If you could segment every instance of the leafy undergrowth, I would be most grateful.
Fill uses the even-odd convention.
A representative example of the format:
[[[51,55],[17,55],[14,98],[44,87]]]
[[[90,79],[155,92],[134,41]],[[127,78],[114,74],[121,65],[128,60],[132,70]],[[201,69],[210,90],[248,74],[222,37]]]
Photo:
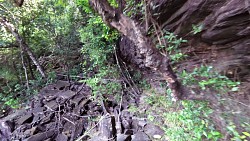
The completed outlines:
[[[212,111],[208,108],[206,103],[202,102],[184,101],[175,105],[175,106],[179,107],[179,109],[171,106],[168,104],[171,103],[168,99],[164,99],[163,97],[159,97],[155,100],[160,103],[153,106],[155,109],[156,114],[163,119],[163,124],[167,126],[162,128],[165,130],[166,135],[166,139],[173,140],[185,141],[188,140],[201,140],[205,138],[212,140],[216,140],[221,137],[221,136],[220,132],[216,131],[213,124],[211,124],[211,122],[208,117],[208,116]],[[153,120],[160,125],[161,125],[156,116],[156,118],[152,119]],[[163,109],[161,110],[156,110],[158,109]],[[169,109],[165,111],[164,109]],[[150,114],[153,116],[153,113]]]
[[[153,88],[144,92],[143,104],[142,102],[138,109],[132,110],[138,112],[142,111],[146,111],[145,113],[141,113],[137,115],[146,115],[149,120],[158,125],[165,131],[165,136],[161,138],[161,140],[180,141],[185,141],[190,140],[194,141],[205,140],[205,139],[210,140],[217,140],[222,137],[221,133],[215,129],[213,122],[209,119],[209,115],[212,113],[212,109],[208,107],[207,102],[189,101],[183,101],[175,103],[171,101],[171,97],[167,95],[159,94]],[[142,109],[145,108],[147,109]]]
[[[204,92],[209,94],[210,97],[215,97],[215,101],[210,100],[206,101],[181,101],[175,103],[171,101],[171,91],[167,87],[166,83],[158,81],[153,75],[152,79],[145,80],[148,76],[133,78],[140,83],[140,86],[143,90],[143,96],[138,109],[134,106],[130,106],[130,111],[141,116],[146,116],[150,120],[159,125],[165,131],[165,135],[161,140],[180,141],[221,140],[241,140],[245,141],[250,139],[249,132],[250,134],[250,127],[248,115],[249,107],[248,105],[234,99],[240,89],[240,82],[235,82],[215,71],[212,66],[209,66],[205,64],[201,64],[200,66],[196,66],[193,70],[186,71],[185,69],[177,71],[182,84],[189,88],[195,94],[199,95]],[[181,53],[180,44],[187,41],[170,33],[166,33],[164,37],[170,46],[158,46],[158,49],[163,53],[168,51],[173,64],[182,60],[185,59],[186,55]],[[153,83],[158,83],[157,85],[151,84]],[[231,98],[228,95],[233,94]]]
[[[166,83],[161,81],[152,79],[140,81],[140,86],[143,90],[143,95],[140,101],[140,105],[138,108],[134,106],[130,106],[130,111],[140,116],[145,117],[161,127],[165,132],[165,136],[160,139],[162,140],[181,141],[220,140],[239,140],[246,141],[249,139],[250,127],[247,111],[250,108],[245,104],[232,99],[230,100],[228,96],[231,92],[236,95],[240,88],[239,82],[235,82],[220,74],[214,71],[211,66],[202,66],[193,70],[193,72],[188,72],[184,71],[180,74],[179,74],[183,84],[193,89],[193,88],[205,91],[218,98],[218,102],[210,101],[187,101],[171,102],[171,91],[167,88]],[[222,123],[222,125],[216,125]]]

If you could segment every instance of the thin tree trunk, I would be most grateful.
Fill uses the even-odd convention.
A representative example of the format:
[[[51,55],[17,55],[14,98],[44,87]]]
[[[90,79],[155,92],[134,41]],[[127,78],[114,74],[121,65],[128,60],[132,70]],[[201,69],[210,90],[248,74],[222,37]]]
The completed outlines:
[[[28,67],[31,75],[31,79],[35,79],[35,78],[32,67],[30,58],[26,57],[27,59]]]
[[[19,44],[20,47],[22,51],[27,52],[28,55],[33,62],[36,66],[38,70],[43,78],[46,78],[46,75],[44,71],[39,63],[35,57],[33,53],[25,42],[19,34],[17,30],[15,29],[14,25],[10,24],[9,22],[4,19],[1,18],[0,20],[3,25],[13,34]]]
[[[23,67],[25,74],[25,76],[27,88],[29,91],[29,81],[27,69],[24,59],[23,50],[21,50],[21,59]]]
[[[101,16],[105,23],[106,23],[111,27],[113,27],[126,36],[137,46],[140,52],[145,58],[145,66],[150,68],[161,73],[162,77],[168,82],[168,85],[172,92],[173,101],[174,100],[178,100],[181,98],[182,92],[181,86],[177,79],[177,78],[172,69],[168,57],[162,55],[156,48],[151,39],[146,36],[146,31],[140,25],[130,18],[124,15],[116,9],[111,6],[110,5],[107,0],[91,0],[90,3],[93,7]]]

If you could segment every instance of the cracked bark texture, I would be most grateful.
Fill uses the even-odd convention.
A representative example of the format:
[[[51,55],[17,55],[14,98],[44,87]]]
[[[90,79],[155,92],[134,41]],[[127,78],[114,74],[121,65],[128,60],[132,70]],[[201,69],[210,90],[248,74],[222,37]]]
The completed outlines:
[[[169,59],[161,54],[159,52],[155,47],[155,46],[150,38],[146,36],[146,32],[141,25],[134,20],[128,17],[127,17],[121,13],[116,9],[110,6],[110,4],[106,1],[108,0],[91,0],[90,3],[95,10],[99,13],[104,21],[105,22],[110,26],[117,29],[117,30],[133,42],[136,48],[143,57],[145,66],[159,72],[162,76],[168,83],[169,87],[172,91],[172,94],[173,100],[177,100],[181,98],[182,92],[181,88],[176,76],[173,71],[169,63]]]

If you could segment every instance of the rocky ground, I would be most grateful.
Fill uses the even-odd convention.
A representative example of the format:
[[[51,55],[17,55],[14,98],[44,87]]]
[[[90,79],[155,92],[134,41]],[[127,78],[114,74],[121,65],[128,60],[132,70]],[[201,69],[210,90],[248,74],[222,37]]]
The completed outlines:
[[[97,141],[105,140],[130,141],[147,141],[157,139],[163,137],[164,131],[157,126],[151,123],[145,118],[137,117],[130,113],[127,108],[129,103],[134,103],[136,106],[135,100],[128,95],[123,95],[120,103],[115,103],[111,101],[101,101],[97,102],[92,99],[91,89],[83,83],[69,83],[68,81],[58,80],[56,83],[48,85],[40,91],[38,95],[31,99],[28,104],[21,109],[11,113],[0,120],[1,140],[6,141],[10,140],[15,141],[21,140],[24,141],[53,141],[51,140],[59,141],[88,140]]]

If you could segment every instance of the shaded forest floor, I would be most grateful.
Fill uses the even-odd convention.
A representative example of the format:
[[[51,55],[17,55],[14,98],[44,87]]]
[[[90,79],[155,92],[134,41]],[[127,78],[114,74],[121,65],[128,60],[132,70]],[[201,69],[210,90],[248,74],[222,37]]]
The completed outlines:
[[[158,74],[145,71],[134,71],[135,69],[122,66],[120,73],[121,77],[113,79],[104,78],[98,82],[104,83],[103,87],[97,87],[97,91],[102,91],[101,88],[110,89],[108,81],[113,81],[122,85],[122,89],[114,87],[119,94],[94,95],[92,89],[81,79],[89,79],[81,74],[72,76],[75,80],[68,81],[67,74],[62,75],[58,73],[54,82],[46,86],[38,86],[42,89],[35,96],[31,93],[17,93],[10,99],[22,98],[30,100],[17,109],[5,109],[5,112],[1,114],[1,122],[0,126],[1,134],[1,139],[38,141],[39,140],[55,140],[59,141],[78,140],[117,140],[121,141],[130,140],[134,141],[161,140],[179,141],[200,140],[249,140],[250,126],[250,88],[248,82],[242,82],[238,87],[234,82],[224,78],[222,75],[215,74],[208,65],[196,66],[202,62],[195,62],[201,60],[202,56],[193,56],[187,53],[190,57],[186,61],[189,65],[185,65],[185,61],[175,64],[177,73],[180,81],[194,93],[198,95],[205,95],[205,99],[193,101],[183,101],[173,102],[171,99],[171,91],[167,88],[167,84]],[[59,67],[57,72],[65,72],[60,66],[60,62],[52,64]],[[7,64],[9,59],[5,58],[0,62]],[[228,90],[228,84],[234,86]],[[72,62],[82,62],[73,59]],[[54,60],[58,60],[55,56]],[[8,70],[13,72],[16,70]]]
[[[27,140],[31,141],[46,140],[66,141],[69,140],[90,140],[95,141],[100,140],[117,140],[122,141],[129,140],[136,141],[159,140],[189,140],[193,136],[201,138],[197,140],[203,140],[207,137],[207,140],[228,140],[243,136],[243,132],[249,133],[250,113],[249,100],[245,97],[248,93],[246,87],[240,87],[240,92],[224,95],[212,94],[207,102],[201,101],[190,101],[172,102],[169,93],[166,89],[166,83],[159,77],[155,74],[140,76],[136,76],[137,72],[133,77],[134,85],[128,89],[121,91],[120,96],[114,95],[109,95],[104,98],[99,96],[92,96],[91,88],[82,83],[75,81],[70,82],[65,79],[58,80],[54,83],[42,88],[40,92],[29,100],[28,104],[23,105],[21,109],[10,111],[7,116],[1,118],[1,124],[2,138],[11,138],[11,140]],[[246,135],[245,140],[250,139]],[[212,90],[207,93],[212,93]]]

